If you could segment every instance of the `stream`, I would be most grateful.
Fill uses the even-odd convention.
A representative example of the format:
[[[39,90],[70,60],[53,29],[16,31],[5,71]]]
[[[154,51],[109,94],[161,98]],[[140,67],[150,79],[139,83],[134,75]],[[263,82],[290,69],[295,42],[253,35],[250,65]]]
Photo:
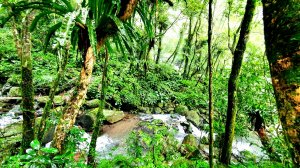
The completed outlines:
[[[182,142],[185,136],[189,133],[193,134],[198,140],[204,137],[208,138],[208,133],[195,127],[193,124],[188,122],[185,117],[177,114],[141,114],[135,115],[131,114],[127,114],[127,117],[120,121],[114,124],[104,125],[103,129],[103,133],[97,140],[96,150],[98,154],[98,159],[102,158],[109,159],[113,156],[119,154],[126,155],[126,140],[129,136],[130,132],[138,127],[140,122],[151,122],[154,120],[161,120],[169,127],[177,130],[175,137],[180,144]],[[259,139],[256,134],[252,131],[248,138],[236,137],[233,143],[232,152],[236,155],[240,155],[240,152],[247,150],[253,154],[259,159],[266,159],[267,156],[262,149],[262,145]],[[14,123],[18,122],[22,120],[20,109],[20,105],[15,105],[6,113],[0,114],[0,130]],[[83,136],[87,140],[79,144],[78,148],[82,150],[88,150],[88,145],[90,141],[91,137],[90,133],[84,133]],[[185,129],[182,123],[188,123],[190,126],[188,133]],[[208,154],[208,145],[205,145],[204,149]],[[46,146],[50,146],[49,142]]]

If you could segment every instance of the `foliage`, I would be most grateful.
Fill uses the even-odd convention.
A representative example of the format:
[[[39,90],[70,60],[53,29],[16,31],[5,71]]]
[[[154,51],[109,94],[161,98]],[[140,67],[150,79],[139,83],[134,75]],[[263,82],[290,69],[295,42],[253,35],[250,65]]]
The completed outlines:
[[[146,167],[144,168],[153,167],[175,167],[173,168],[182,167],[208,167],[206,162],[195,158],[190,160],[186,159],[179,151],[179,145],[177,141],[174,136],[175,130],[172,130],[161,121],[159,120],[155,120],[150,123],[148,122],[141,122],[141,129],[136,130],[131,133],[127,141],[128,145],[128,156],[117,155],[112,158],[112,160],[105,160],[107,159],[100,160],[98,167]]]
[[[26,150],[26,154],[18,155],[13,156],[4,161],[1,166],[4,167],[17,167],[15,168],[22,167],[53,167],[86,167],[84,163],[82,162],[75,162],[74,160],[74,156],[71,152],[67,152],[63,154],[62,155],[58,154],[58,150],[55,148],[41,147],[41,145],[39,141],[35,140],[30,143],[31,148],[30,148]]]

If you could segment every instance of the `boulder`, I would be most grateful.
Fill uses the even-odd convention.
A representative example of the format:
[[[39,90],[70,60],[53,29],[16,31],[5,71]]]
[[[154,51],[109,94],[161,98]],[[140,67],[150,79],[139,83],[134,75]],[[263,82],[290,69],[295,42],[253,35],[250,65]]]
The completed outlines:
[[[200,118],[197,111],[195,110],[190,110],[192,111],[187,111],[182,114],[186,117],[187,120],[191,122],[197,127],[200,125]]]
[[[185,136],[180,148],[180,152],[187,158],[192,158],[199,154],[197,139],[191,134],[189,134]]]
[[[191,134],[189,134],[185,136],[182,142],[183,145],[187,145],[193,147],[197,147],[198,143],[197,144],[197,139]]]
[[[121,120],[125,117],[125,115],[123,111],[113,110],[104,109],[103,112],[103,113],[105,120],[109,122],[110,123],[114,123]],[[94,108],[94,109],[88,112],[87,115],[90,115],[95,121],[97,113],[98,112],[98,108]]]
[[[181,114],[183,114],[187,112],[188,111],[188,107],[183,105],[177,105],[175,108],[175,113],[183,115]]]
[[[157,107],[153,108],[152,112],[155,114],[163,114],[163,112],[161,108],[160,107]]]
[[[93,108],[97,108],[99,105],[101,101],[98,99],[94,99],[92,100],[86,101],[84,105],[88,108],[90,109]]]
[[[138,111],[141,113],[151,114],[150,108],[148,107],[138,107]]]
[[[22,91],[20,87],[11,87],[8,93],[8,96],[11,97],[21,97],[22,95]]]

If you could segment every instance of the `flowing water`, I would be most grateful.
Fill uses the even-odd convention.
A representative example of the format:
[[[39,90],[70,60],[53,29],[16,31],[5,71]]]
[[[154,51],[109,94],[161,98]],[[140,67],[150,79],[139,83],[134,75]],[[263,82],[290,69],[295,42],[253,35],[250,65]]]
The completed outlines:
[[[117,154],[126,154],[126,140],[131,132],[134,128],[138,127],[138,123],[142,121],[147,122],[151,122],[154,120],[160,120],[164,122],[168,127],[178,130],[175,137],[180,144],[188,133],[182,124],[183,123],[187,123],[189,124],[191,129],[188,131],[191,133],[198,139],[205,137],[208,137],[208,133],[195,127],[193,124],[188,122],[185,117],[177,114],[140,114],[136,116],[132,115],[128,118],[111,125],[104,126],[104,132],[97,140],[96,150],[99,154],[98,158],[106,158],[108,159]],[[261,149],[262,146],[259,139],[255,134],[251,134],[250,137],[246,138],[237,137],[233,143],[233,152],[235,155],[239,155],[241,151],[247,150],[255,155],[260,158],[265,158],[266,154]],[[0,129],[4,128],[9,125],[23,120],[20,111],[20,105],[14,105],[12,109],[7,113],[0,115]],[[79,149],[88,151],[88,145],[92,136],[86,132],[83,136],[87,140],[79,144]],[[208,152],[208,147],[205,147],[204,151]],[[50,146],[50,143],[47,145],[45,146]]]

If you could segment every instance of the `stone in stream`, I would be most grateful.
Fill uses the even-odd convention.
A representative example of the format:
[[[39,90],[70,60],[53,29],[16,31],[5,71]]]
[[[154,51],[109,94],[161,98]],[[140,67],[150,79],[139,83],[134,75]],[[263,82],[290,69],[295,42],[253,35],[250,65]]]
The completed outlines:
[[[98,110],[98,108],[95,108],[91,110],[87,112],[87,113],[77,117],[76,122],[76,123],[87,131],[91,131],[93,127],[93,123],[95,123],[96,117]],[[125,117],[125,115],[123,111],[113,110],[109,110],[105,109],[103,110],[104,120],[112,124],[113,123],[117,122],[121,120]]]
[[[175,108],[175,113],[182,115],[188,111],[188,107],[187,107],[183,105],[177,105]]]
[[[187,111],[182,114],[186,117],[187,120],[192,122],[197,128],[200,124],[200,118],[197,111],[195,110],[190,110],[192,111]]]

